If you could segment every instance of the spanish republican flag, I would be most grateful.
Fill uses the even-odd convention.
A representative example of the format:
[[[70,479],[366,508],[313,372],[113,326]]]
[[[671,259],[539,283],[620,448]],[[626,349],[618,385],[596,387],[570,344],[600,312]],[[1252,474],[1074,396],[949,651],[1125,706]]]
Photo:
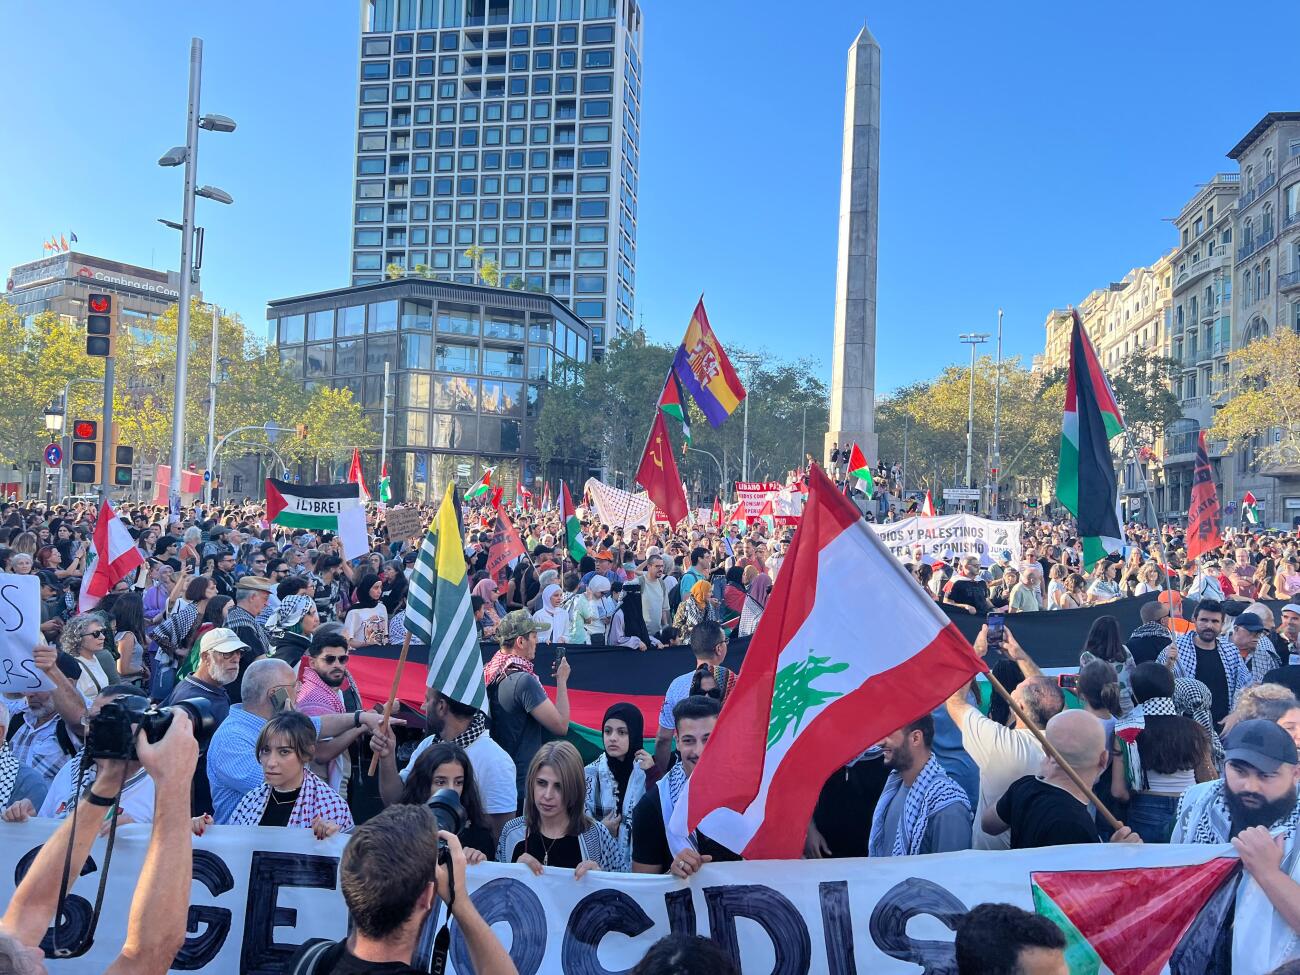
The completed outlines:
[[[711,329],[701,297],[673,361],[673,371],[693,397],[712,426],[716,429],[736,410],[745,397],[746,392],[725,351]]]
[[[823,784],[832,772],[893,731],[932,710],[986,667],[964,638],[818,466],[812,469],[809,501],[749,649],[740,679],[726,700],[710,742],[674,808],[667,835],[684,838],[695,829],[748,859],[796,859],[802,855],[806,829]],[[859,584],[863,576],[874,580],[869,591]],[[870,630],[874,639],[864,642],[859,635]]]

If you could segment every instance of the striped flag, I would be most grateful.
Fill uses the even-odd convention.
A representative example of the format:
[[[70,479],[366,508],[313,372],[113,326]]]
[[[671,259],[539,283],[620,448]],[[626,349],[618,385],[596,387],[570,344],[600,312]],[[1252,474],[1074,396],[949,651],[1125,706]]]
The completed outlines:
[[[560,514],[565,534],[565,545],[571,559],[575,562],[579,562],[587,553],[586,543],[581,530],[581,526],[566,482],[561,483],[561,507]]]
[[[423,539],[410,582],[405,623],[414,640],[429,646],[427,686],[433,687],[446,697],[485,712],[489,708],[482,673],[482,664],[453,497],[454,484],[449,484],[435,519]]]
[[[666,415],[675,419],[681,424],[684,441],[683,454],[686,447],[692,444],[691,430],[685,398],[680,381],[675,372],[670,370],[662,393],[658,403],[658,408]]]
[[[143,557],[127,529],[108,501],[104,501],[95,522],[91,545],[92,559],[83,577],[78,602],[78,611],[84,613],[96,607],[116,584],[143,563]]]
[[[875,489],[874,480],[870,466],[864,454],[856,442],[854,442],[851,449],[849,465],[849,476],[857,479],[862,482],[862,489],[869,498],[874,498]]]
[[[1259,524],[1259,520],[1258,502],[1252,492],[1247,491],[1243,498],[1242,505],[1243,515],[1248,523],[1254,525]]]

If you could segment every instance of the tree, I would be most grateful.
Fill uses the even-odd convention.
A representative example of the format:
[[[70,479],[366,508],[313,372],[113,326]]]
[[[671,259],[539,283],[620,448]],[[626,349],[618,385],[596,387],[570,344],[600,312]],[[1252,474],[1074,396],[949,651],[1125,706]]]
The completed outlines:
[[[389,263],[386,267],[385,271],[386,277],[390,280],[397,280],[405,276],[405,270],[402,265],[395,263]]]
[[[501,274],[499,266],[495,260],[490,259],[483,261],[478,271],[481,282],[492,287],[499,287],[500,279]]]
[[[305,423],[308,428],[307,440],[292,438],[283,441],[282,453],[289,461],[318,461],[328,465],[336,464],[350,456],[354,448],[366,446],[374,442],[374,433],[348,388],[332,389],[323,386],[315,389],[302,405],[301,411],[295,419],[295,423]]]
[[[1279,328],[1270,336],[1253,341],[1229,355],[1230,381],[1223,407],[1217,413],[1209,436],[1228,441],[1230,448],[1241,448],[1258,436],[1262,442],[1255,450],[1256,459],[1261,465],[1284,464],[1294,465],[1300,461],[1300,335],[1291,329]],[[1278,441],[1260,435],[1270,431],[1277,431]]]

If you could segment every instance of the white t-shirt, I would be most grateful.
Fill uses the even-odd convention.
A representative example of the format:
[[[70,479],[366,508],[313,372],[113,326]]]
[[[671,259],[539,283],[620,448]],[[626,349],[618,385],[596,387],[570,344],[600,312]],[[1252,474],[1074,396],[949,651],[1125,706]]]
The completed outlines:
[[[1010,729],[988,718],[973,707],[964,712],[960,724],[963,747],[979,768],[979,798],[972,827],[972,848],[990,850],[1010,849],[1010,830],[995,837],[985,833],[982,827],[983,809],[994,808],[1011,783],[1024,776],[1037,773],[1043,758],[1042,747],[1030,731]]]
[[[141,770],[125,785],[120,800],[120,811],[139,823],[153,823],[155,792],[153,779]],[[65,804],[72,794],[74,767],[77,763],[69,759],[62,767],[52,781],[38,815],[42,818],[64,819],[69,811]]]
[[[483,732],[465,751],[470,760],[484,810],[488,815],[513,814],[518,808],[515,764],[508,754],[488,733]],[[417,759],[435,741],[431,735],[419,743],[406,766],[398,772],[404,783]]]

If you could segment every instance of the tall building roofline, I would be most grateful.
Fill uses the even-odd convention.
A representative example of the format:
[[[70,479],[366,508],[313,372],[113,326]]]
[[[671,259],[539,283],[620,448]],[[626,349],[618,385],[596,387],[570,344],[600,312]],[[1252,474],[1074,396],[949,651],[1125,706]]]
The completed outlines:
[[[1283,122],[1300,122],[1300,112],[1268,112],[1255,125],[1227,154],[1227,158],[1238,160],[1273,124]]]

